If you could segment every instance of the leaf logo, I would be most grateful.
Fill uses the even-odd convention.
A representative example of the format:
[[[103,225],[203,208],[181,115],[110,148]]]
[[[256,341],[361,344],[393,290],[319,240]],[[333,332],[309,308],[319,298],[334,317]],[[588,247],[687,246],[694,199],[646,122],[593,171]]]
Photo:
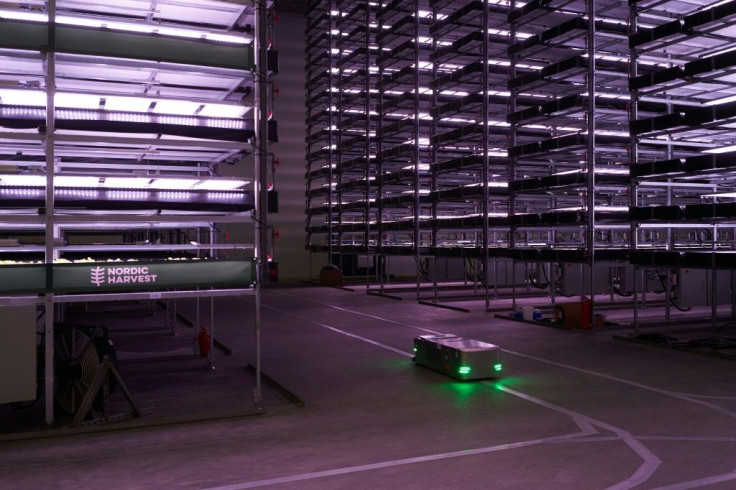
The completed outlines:
[[[99,266],[91,269],[91,283],[99,287],[104,283],[104,268]]]

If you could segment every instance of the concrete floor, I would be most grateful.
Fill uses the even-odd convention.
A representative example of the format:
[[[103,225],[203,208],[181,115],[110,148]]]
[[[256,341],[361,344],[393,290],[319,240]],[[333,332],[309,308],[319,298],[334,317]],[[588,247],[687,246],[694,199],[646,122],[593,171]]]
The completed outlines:
[[[247,416],[252,381],[242,366],[252,360],[251,299],[220,300],[216,336],[234,350],[232,356],[218,355],[215,373],[197,368],[177,370],[186,364],[150,364],[147,384],[139,367],[120,366],[130,390],[145,404],[160,403],[149,422],[163,424],[181,408],[213,420],[142,428],[123,422],[104,427],[105,432],[69,435],[49,429],[43,438],[3,442],[0,446],[0,488],[46,489],[113,488],[168,488],[231,489],[267,487],[288,489],[465,488],[556,489],[641,488],[736,488],[736,362],[612,340],[612,333],[625,334],[620,330],[567,331],[495,318],[479,302],[465,304],[467,313],[337,289],[307,287],[264,290],[263,370],[306,402],[301,409],[265,386],[261,416]],[[413,337],[432,332],[450,333],[501,345],[505,372],[500,379],[461,383],[411,363]],[[215,419],[216,414],[241,409],[239,416]]]

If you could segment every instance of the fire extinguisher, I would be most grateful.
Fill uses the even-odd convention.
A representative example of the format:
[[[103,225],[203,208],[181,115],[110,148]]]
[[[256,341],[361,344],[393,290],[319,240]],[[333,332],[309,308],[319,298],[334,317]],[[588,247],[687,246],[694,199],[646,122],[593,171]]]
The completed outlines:
[[[207,357],[210,352],[211,339],[210,335],[205,326],[201,325],[199,331],[197,341],[198,339],[199,355],[202,357]]]

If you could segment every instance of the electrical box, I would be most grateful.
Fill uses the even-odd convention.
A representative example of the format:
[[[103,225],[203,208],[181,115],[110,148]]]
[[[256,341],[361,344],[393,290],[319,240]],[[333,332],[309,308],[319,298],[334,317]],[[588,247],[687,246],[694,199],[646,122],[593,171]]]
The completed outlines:
[[[271,189],[267,190],[267,209],[268,213],[279,213],[278,196],[278,191]]]
[[[374,255],[337,254],[333,254],[333,264],[340,268],[345,277],[357,276],[374,275],[376,274],[376,263]]]
[[[269,49],[267,52],[267,69],[274,74],[279,74],[279,60],[278,51],[274,49]]]
[[[525,286],[527,279],[527,264],[523,262],[518,262],[508,259],[498,258],[489,260],[489,284],[501,287]],[[515,270],[515,277],[513,277]]]
[[[385,273],[390,277],[402,276],[404,277],[408,276],[415,277],[417,273],[417,262],[413,256],[385,256],[384,261],[384,265]]]
[[[691,269],[685,268],[678,270],[677,282],[674,290],[675,302],[679,307],[684,308],[698,306],[708,306],[712,305],[712,279],[713,270],[705,269]],[[732,299],[733,273],[729,270],[716,270],[716,304],[730,304]]]
[[[453,258],[437,257],[428,261],[428,267],[427,280],[447,281],[462,281],[466,280],[466,275],[465,258]]]
[[[414,356],[413,361],[420,365],[443,373],[456,379],[469,380],[498,377],[503,369],[500,359],[500,348],[493,344],[446,334],[420,336],[414,339]]]
[[[358,269],[370,269],[374,268],[376,264],[374,255],[356,255],[356,265]]]
[[[267,262],[268,266],[268,283],[278,283],[278,261],[270,260]]]
[[[591,294],[589,290],[590,278],[590,268],[587,264],[573,263],[562,263],[560,266],[562,271],[560,281],[560,293],[567,296],[587,294]],[[611,292],[611,267],[607,265],[594,265],[593,270],[594,271],[593,294],[605,294]]]
[[[36,306],[1,306],[0,314],[0,403],[8,403],[35,400],[36,396],[37,376],[36,319]]]
[[[634,284],[635,274],[639,273],[637,289],[639,293],[643,291],[651,292],[661,292],[665,289],[659,276],[660,273],[667,273],[668,269],[666,268],[658,270],[654,269],[640,269],[637,271],[635,267],[630,265],[622,265],[615,268],[618,275],[619,291],[624,294],[632,293],[634,289]]]

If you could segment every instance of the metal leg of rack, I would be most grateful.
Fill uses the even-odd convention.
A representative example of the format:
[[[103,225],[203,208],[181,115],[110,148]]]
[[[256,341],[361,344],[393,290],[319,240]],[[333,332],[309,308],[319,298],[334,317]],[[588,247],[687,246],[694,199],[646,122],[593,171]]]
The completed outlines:
[[[210,297],[210,313],[209,320],[210,328],[209,345],[209,351],[207,357],[209,367],[210,371],[215,369],[214,361],[215,329],[215,320],[214,313],[215,315],[214,304],[214,297]]]

